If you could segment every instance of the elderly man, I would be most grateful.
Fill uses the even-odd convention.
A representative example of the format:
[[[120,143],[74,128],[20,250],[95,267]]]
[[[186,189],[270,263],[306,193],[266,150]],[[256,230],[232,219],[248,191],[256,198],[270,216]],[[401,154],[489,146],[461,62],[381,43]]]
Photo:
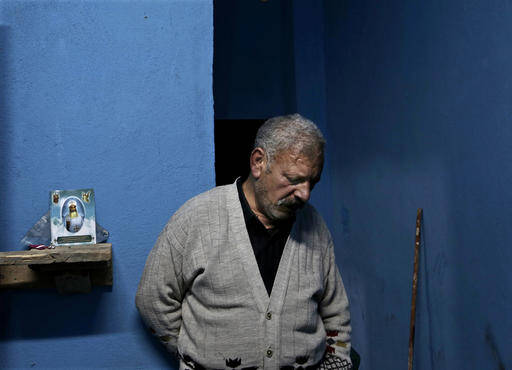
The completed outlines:
[[[296,114],[270,119],[259,129],[250,158],[250,174],[245,181],[238,180],[231,185],[217,187],[189,200],[174,214],[162,232],[148,258],[136,297],[136,304],[146,324],[167,348],[180,358],[180,369],[238,369],[277,368],[288,369],[311,368],[350,369],[350,320],[347,297],[334,258],[333,242],[322,218],[307,202],[315,185],[320,179],[323,164],[325,140],[315,124]]]

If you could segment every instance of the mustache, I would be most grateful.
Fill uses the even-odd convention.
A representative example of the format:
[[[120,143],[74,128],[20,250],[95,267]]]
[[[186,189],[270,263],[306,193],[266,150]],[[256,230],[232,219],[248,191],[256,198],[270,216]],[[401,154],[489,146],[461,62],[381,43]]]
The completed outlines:
[[[302,201],[297,199],[291,198],[283,198],[276,203],[277,206],[283,206],[295,210],[301,208],[305,205],[305,202]]]

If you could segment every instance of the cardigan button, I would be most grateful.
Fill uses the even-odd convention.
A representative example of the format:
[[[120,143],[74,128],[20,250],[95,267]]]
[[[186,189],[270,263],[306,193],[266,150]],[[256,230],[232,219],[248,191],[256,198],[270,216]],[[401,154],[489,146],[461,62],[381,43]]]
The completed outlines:
[[[271,312],[267,312],[266,314],[266,318],[267,320],[271,320],[272,318],[272,313]]]
[[[266,356],[269,358],[271,358],[273,354],[273,351],[270,349],[269,348],[266,352]]]

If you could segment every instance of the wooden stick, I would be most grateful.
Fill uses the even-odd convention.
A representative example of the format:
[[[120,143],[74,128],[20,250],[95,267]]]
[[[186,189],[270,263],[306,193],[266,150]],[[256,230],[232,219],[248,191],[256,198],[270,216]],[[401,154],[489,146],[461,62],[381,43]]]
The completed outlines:
[[[412,370],[413,368],[414,340],[415,334],[415,322],[416,304],[417,288],[418,276],[419,254],[419,250],[421,239],[421,232],[422,210],[420,207],[417,211],[416,226],[415,246],[413,279],[412,298],[411,308],[410,329],[409,345],[408,362],[408,370]]]

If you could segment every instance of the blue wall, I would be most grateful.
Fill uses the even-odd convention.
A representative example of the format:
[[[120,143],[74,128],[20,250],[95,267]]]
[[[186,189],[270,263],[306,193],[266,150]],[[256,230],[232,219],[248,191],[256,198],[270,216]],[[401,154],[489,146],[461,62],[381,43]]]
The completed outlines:
[[[216,113],[219,118],[260,118],[297,111],[317,121],[328,137],[328,154],[323,178],[312,200],[323,212],[336,240],[338,261],[351,301],[354,346],[361,353],[363,369],[395,369],[406,366],[415,220],[416,207],[424,207],[425,219],[420,274],[415,369],[491,369],[512,367],[509,333],[512,329],[510,289],[512,285],[509,217],[512,171],[508,163],[511,153],[512,48],[512,6],[498,1],[407,2],[398,0],[386,3],[298,0],[259,2],[220,1],[233,17],[223,19],[231,47],[216,50],[216,57],[237,56],[218,65],[224,82],[216,84]],[[110,231],[114,252],[114,288],[96,288],[89,296],[58,296],[55,291],[0,292],[0,368],[145,368],[170,366],[166,355],[145,331],[134,308],[133,297],[146,257],[165,221],[187,198],[213,186],[213,117],[211,85],[212,39],[212,5],[210,1],[66,1],[27,2],[18,0],[0,3],[0,213],[1,251],[14,250],[23,234],[48,208],[48,190],[59,188],[93,187],[96,192],[98,221]]]
[[[160,368],[170,366],[166,356],[145,331],[134,306],[134,296],[146,257],[167,219],[187,198],[214,186],[212,70],[213,50],[213,11],[211,1],[10,1],[0,3],[0,157],[0,230],[2,251],[18,250],[18,241],[48,208],[49,190],[93,187],[96,193],[96,213],[98,222],[110,231],[114,254],[114,285],[112,289],[96,288],[88,295],[60,296],[53,290],[0,292],[0,368]]]
[[[414,2],[397,0],[384,3],[372,1],[325,1],[327,100],[328,137],[332,172],[334,219],[336,241],[344,246],[338,252],[338,258],[343,261],[343,274],[351,299],[355,344],[362,356],[365,369],[397,369],[406,367],[416,207],[424,208],[424,243],[422,247],[415,358],[415,369],[511,369],[512,294],[511,247],[512,231],[508,224],[512,199],[512,170],[509,164],[512,153],[512,49],[509,44],[512,31],[512,4],[498,1],[442,1]]]
[[[216,0],[215,5],[215,36],[214,71],[215,117],[219,119],[262,119],[285,113],[292,113],[296,111],[294,59],[294,44],[293,13],[291,12],[292,0],[262,1]]]

